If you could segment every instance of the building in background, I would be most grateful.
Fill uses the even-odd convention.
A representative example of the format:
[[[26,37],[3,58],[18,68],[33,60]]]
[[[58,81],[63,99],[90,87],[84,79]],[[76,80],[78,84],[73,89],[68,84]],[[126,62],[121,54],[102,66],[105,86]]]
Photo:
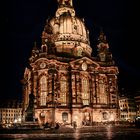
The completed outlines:
[[[14,124],[21,123],[22,119],[22,105],[19,101],[15,100],[8,100],[4,101],[1,101],[0,108],[0,124],[4,127],[10,127]]]
[[[125,121],[134,122],[136,117],[136,106],[135,101],[133,97],[122,96],[119,98],[119,102],[120,114],[120,121]]]
[[[138,116],[140,119],[140,91],[138,91],[134,97],[136,105],[137,118]]]
[[[22,80],[23,86],[23,106],[24,118],[26,115],[26,111],[29,104],[29,96],[31,93],[35,95],[34,106],[34,118],[41,124],[48,122],[53,122],[68,123],[77,122],[77,126],[86,125],[92,125],[93,122],[97,122],[118,121],[119,117],[118,112],[119,107],[118,102],[118,87],[117,82],[118,68],[115,64],[111,53],[109,49],[109,45],[103,32],[101,31],[99,35],[97,47],[98,56],[91,56],[92,52],[92,48],[90,45],[89,32],[85,25],[84,20],[77,17],[73,5],[72,0],[58,0],[58,9],[57,9],[54,17],[47,19],[46,24],[42,33],[42,44],[40,48],[35,45],[32,50],[31,58],[30,56],[29,61],[29,66],[25,68],[24,77]]]

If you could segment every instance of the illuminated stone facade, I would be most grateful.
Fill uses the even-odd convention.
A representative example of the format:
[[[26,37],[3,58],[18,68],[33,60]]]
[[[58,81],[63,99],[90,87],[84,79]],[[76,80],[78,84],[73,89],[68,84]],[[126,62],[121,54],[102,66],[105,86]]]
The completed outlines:
[[[140,92],[137,93],[139,94],[134,97],[136,105],[137,118],[138,117],[140,117]]]
[[[25,113],[29,103],[29,94],[33,93],[35,97],[35,104],[34,102],[35,110],[35,117],[39,123],[51,122],[53,121],[63,123],[71,123],[76,120],[78,126],[85,125],[92,125],[93,122],[116,121],[118,120],[118,92],[117,81],[118,69],[115,65],[112,59],[112,55],[109,50],[109,46],[106,40],[106,37],[102,31],[100,34],[98,40],[98,46],[97,44],[98,53],[96,57],[91,57],[92,50],[89,39],[89,32],[85,26],[83,19],[76,17],[75,12],[73,5],[72,0],[58,0],[58,8],[53,18],[46,21],[46,24],[42,33],[42,44],[40,50],[35,46],[32,51],[32,55],[29,59],[29,66],[25,70],[24,77],[22,81],[23,85],[23,110]]]
[[[16,100],[2,100],[4,101],[0,101],[1,105],[0,103],[0,124],[4,127],[9,127],[13,125],[11,124],[21,123],[22,115],[22,106],[20,102]]]
[[[136,120],[135,119],[137,115],[136,106],[134,98],[130,97],[123,96],[119,97],[119,101],[120,115],[120,120],[123,121],[128,121],[132,122]]]

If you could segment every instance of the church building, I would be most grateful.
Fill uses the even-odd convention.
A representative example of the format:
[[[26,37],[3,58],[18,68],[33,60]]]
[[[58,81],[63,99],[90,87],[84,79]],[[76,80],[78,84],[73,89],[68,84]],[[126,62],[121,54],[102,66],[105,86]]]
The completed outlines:
[[[115,64],[110,51],[108,42],[107,42],[105,34],[101,31],[98,38],[97,51],[97,56],[92,56],[92,48],[90,45],[89,35],[89,31],[86,27],[83,19],[77,17],[74,9],[72,0],[57,0],[58,4],[58,9],[57,9],[54,17],[47,19],[44,29],[42,32],[42,42],[40,48],[35,45],[32,50],[31,55],[29,59],[29,65],[25,69],[24,76],[22,80],[23,88],[23,115],[26,116],[26,112],[29,105],[30,94],[33,94],[34,98],[34,118],[39,124],[43,124],[47,122],[55,122],[72,124],[72,122],[76,122],[78,126],[87,125],[91,125],[95,122],[101,122],[118,121],[119,117],[118,107],[118,82],[117,78],[118,74],[118,68]]]

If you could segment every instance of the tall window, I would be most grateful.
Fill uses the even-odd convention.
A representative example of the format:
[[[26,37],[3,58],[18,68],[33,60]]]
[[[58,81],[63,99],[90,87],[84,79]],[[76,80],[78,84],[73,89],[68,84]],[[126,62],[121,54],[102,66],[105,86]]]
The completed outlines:
[[[67,86],[67,82],[65,77],[61,77],[60,82],[60,99],[61,105],[66,105],[66,98]]]
[[[100,78],[99,83],[99,90],[100,94],[99,92],[100,99],[100,103],[107,104],[107,94],[105,88],[105,84],[102,78],[101,80]]]
[[[89,105],[89,82],[88,78],[85,78],[85,76],[82,80],[82,93],[83,105]]]
[[[46,76],[42,76],[40,80],[40,87],[41,91],[40,94],[40,104],[41,106],[45,106],[46,105],[47,91],[47,77]]]

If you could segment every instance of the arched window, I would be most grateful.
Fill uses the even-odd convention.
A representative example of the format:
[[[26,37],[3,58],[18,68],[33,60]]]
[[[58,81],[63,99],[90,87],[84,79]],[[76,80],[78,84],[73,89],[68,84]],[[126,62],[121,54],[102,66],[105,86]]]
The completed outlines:
[[[105,88],[105,84],[103,79],[100,79],[99,82],[99,91],[100,103],[107,104],[107,96]]]
[[[68,121],[68,113],[67,112],[63,112],[62,115],[62,121],[64,122]]]
[[[103,115],[103,119],[106,120],[108,119],[108,113],[107,112],[103,112],[102,115]]]
[[[82,53],[83,49],[82,48],[78,46],[77,49],[77,56],[82,56]]]
[[[40,104],[41,106],[45,106],[46,105],[47,91],[47,77],[46,76],[42,76],[40,79],[40,92],[41,90],[40,95]]]
[[[88,78],[85,78],[85,76],[82,80],[82,93],[83,105],[89,105],[89,82]]]
[[[41,48],[42,52],[47,52],[47,46],[46,45],[42,45]]]
[[[60,82],[60,101],[61,105],[66,105],[66,98],[67,86],[67,82],[65,77],[61,77]]]

